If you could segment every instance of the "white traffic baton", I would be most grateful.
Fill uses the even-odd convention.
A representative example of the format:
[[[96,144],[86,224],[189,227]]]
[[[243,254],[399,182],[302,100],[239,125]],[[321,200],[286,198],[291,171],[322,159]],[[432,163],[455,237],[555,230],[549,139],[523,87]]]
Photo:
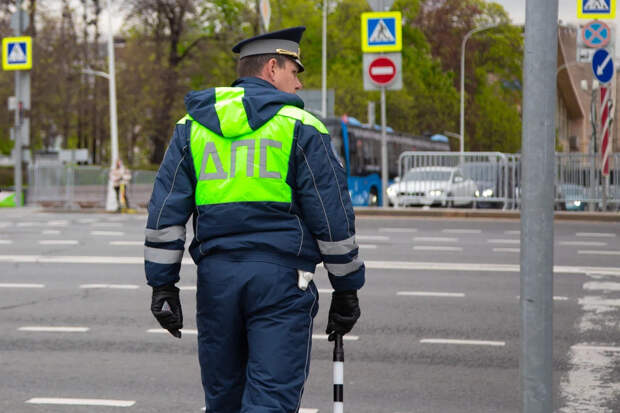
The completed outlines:
[[[333,413],[343,413],[343,404],[344,368],[344,360],[343,339],[343,335],[336,334],[333,355],[333,394],[334,402]]]

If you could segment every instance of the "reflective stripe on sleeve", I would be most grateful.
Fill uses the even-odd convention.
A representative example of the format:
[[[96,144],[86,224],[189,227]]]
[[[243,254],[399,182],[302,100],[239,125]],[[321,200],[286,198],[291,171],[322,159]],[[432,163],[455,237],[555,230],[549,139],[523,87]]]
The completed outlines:
[[[332,242],[326,241],[317,240],[320,251],[322,255],[344,255],[349,253],[358,248],[358,244],[356,243],[355,235],[351,237],[344,240]]]
[[[185,241],[186,235],[186,230],[185,226],[172,226],[158,230],[152,229],[145,229],[145,235],[146,241],[153,242],[169,242],[174,241],[180,239]]]
[[[144,256],[145,260],[156,263],[161,264],[172,264],[179,263],[182,261],[184,250],[170,250],[148,247],[144,247]]]
[[[343,264],[325,263],[327,262],[322,263],[329,273],[335,276],[344,276],[349,274],[359,269],[363,265],[363,261],[356,257],[355,256],[354,260],[349,263]]]

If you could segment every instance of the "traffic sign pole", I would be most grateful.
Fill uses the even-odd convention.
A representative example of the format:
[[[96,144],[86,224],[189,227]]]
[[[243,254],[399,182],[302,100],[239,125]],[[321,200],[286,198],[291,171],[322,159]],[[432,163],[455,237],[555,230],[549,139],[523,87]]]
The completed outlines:
[[[15,119],[14,166],[15,203],[15,207],[21,207],[23,198],[22,191],[22,127],[23,99],[20,81],[22,76],[22,70],[15,70],[15,94],[17,103],[17,107],[15,111]],[[16,4],[18,16],[15,32],[15,36],[21,36],[24,22],[20,15],[23,13],[21,6],[21,0],[17,0]]]
[[[386,119],[386,87],[382,85],[381,90],[381,151],[382,165],[381,169],[382,187],[382,206],[387,208],[388,204],[387,190],[388,182],[388,156],[387,152]]]

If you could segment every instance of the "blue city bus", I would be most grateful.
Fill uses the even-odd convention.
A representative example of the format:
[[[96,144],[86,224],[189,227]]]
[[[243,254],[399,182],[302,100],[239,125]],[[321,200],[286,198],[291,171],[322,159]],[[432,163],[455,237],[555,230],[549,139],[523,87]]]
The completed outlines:
[[[324,122],[330,133],[335,150],[346,170],[349,191],[354,206],[375,206],[382,205],[381,161],[381,131],[377,128],[371,128],[360,123],[353,118],[344,116],[340,119],[334,118],[328,118]],[[395,132],[388,128],[387,136],[388,144],[388,179],[393,180],[398,174],[398,161],[400,154],[406,151],[450,151],[449,144],[444,142],[433,142],[429,137],[408,135],[403,133]]]

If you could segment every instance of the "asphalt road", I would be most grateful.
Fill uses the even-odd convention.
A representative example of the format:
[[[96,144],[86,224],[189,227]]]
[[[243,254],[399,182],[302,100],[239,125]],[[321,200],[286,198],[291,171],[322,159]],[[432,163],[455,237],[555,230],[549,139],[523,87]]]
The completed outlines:
[[[31,209],[2,209],[0,219],[0,412],[199,412],[204,405],[196,352],[195,322],[193,318],[195,269],[192,263],[182,266],[181,283],[186,328],[182,341],[157,332],[158,325],[150,313],[150,289],[145,284],[141,261],[145,215],[77,214],[50,214]],[[353,413],[508,413],[520,411],[519,220],[376,218],[357,219],[358,242],[367,265],[367,284],[360,294],[362,318],[345,344],[345,411]],[[620,223],[555,222],[554,335],[554,409],[561,413],[620,412]],[[315,322],[311,371],[302,401],[303,413],[332,412],[332,345],[322,337],[326,323],[330,285],[322,268],[315,278],[320,294],[321,307]]]

